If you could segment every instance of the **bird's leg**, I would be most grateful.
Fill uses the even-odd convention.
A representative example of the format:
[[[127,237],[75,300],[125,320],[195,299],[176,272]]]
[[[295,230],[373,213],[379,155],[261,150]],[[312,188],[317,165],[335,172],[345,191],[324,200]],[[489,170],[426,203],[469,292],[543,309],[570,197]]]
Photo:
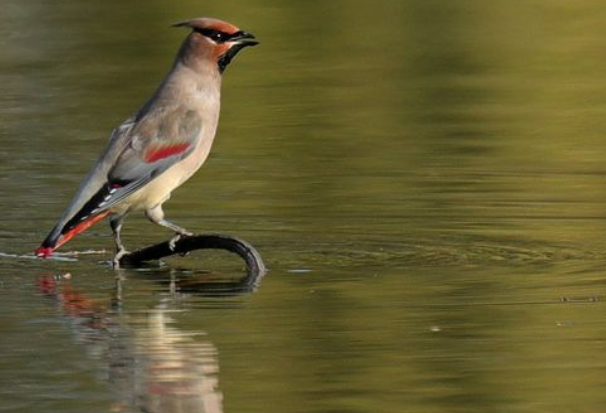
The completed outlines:
[[[176,234],[169,242],[169,247],[173,252],[177,243],[182,237],[195,235],[193,233],[175,224],[164,219],[164,213],[160,205],[146,211],[146,215],[150,221],[161,226],[168,228],[174,231]]]
[[[123,222],[125,216],[121,214],[114,214],[110,219],[110,224],[114,238],[115,243],[116,247],[116,254],[113,259],[113,267],[117,269],[120,268],[120,259],[124,256],[129,253],[124,246],[121,240],[121,231]]]

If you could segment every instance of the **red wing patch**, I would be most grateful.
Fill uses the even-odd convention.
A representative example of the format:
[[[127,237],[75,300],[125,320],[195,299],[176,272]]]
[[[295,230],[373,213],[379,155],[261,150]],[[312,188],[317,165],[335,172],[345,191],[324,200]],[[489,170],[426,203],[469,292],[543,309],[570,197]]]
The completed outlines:
[[[147,151],[145,158],[145,161],[149,163],[155,162],[159,160],[164,159],[171,156],[180,154],[186,151],[190,147],[190,143],[183,143],[165,146]]]

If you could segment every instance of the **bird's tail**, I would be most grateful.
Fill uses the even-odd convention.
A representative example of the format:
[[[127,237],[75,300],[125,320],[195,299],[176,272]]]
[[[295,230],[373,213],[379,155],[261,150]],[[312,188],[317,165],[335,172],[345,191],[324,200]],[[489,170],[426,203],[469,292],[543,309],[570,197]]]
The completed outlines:
[[[42,243],[35,251],[35,255],[39,257],[46,258],[50,256],[54,251],[66,243],[75,236],[89,228],[96,223],[106,217],[109,213],[109,211],[104,211],[98,214],[89,216],[88,218],[76,224],[77,225],[61,224],[57,225],[50,233]]]

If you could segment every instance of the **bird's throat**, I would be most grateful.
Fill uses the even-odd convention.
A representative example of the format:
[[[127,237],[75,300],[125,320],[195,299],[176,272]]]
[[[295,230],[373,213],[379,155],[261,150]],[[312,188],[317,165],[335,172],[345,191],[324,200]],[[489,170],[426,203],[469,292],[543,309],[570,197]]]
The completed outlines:
[[[232,60],[238,53],[238,52],[248,45],[244,43],[242,44],[236,44],[227,50],[224,54],[219,57],[218,62],[219,72],[223,73]]]

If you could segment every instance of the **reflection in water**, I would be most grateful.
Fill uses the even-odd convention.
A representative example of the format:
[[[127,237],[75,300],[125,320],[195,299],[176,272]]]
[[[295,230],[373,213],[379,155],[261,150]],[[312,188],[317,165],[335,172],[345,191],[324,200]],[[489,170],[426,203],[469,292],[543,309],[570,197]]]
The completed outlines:
[[[155,309],[148,314],[146,320],[125,335],[119,326],[116,333],[111,335],[109,355],[109,378],[120,399],[128,405],[140,407],[144,412],[222,412],[222,396],[218,388],[218,372],[217,351],[211,342],[198,342],[192,334],[185,333],[171,325],[171,320],[166,309]]]
[[[69,323],[78,340],[94,358],[103,360],[107,367],[107,377],[116,398],[112,411],[117,412],[142,411],[146,412],[179,413],[185,412],[206,413],[222,412],[222,395],[218,386],[218,370],[217,350],[211,342],[198,339],[202,334],[184,332],[175,327],[170,315],[169,302],[162,302],[155,308],[142,314],[122,316],[119,309],[121,285],[121,280],[117,280],[115,293],[110,306],[88,299],[84,293],[72,288],[68,280],[59,280],[51,276],[42,276],[38,284],[43,294],[56,300],[64,317]]]

